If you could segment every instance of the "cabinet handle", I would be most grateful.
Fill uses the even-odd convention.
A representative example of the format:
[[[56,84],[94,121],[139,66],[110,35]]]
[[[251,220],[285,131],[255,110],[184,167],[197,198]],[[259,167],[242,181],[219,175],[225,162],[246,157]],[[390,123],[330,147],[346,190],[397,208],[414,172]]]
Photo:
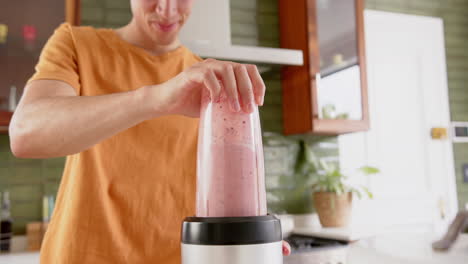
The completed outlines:
[[[320,87],[321,75],[319,72],[315,74],[315,77],[317,91]]]
[[[316,72],[318,73],[315,73],[315,81],[316,89],[317,99],[315,99],[316,102],[314,103],[318,104],[318,100],[319,96],[320,88],[321,75],[320,72]],[[322,111],[319,110],[316,114],[315,112],[315,118],[318,119],[322,119]]]

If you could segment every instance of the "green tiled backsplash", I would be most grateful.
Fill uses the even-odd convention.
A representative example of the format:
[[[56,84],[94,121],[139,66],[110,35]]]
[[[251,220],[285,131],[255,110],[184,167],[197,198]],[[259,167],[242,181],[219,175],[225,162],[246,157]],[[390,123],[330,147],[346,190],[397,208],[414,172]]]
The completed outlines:
[[[42,218],[42,197],[45,195],[55,195],[57,192],[64,165],[64,158],[44,159],[40,160],[36,159],[19,159],[14,157],[10,151],[9,137],[3,134],[0,137],[0,192],[9,191],[12,204],[11,212],[14,220],[13,230],[15,234],[21,234],[25,232],[25,224],[34,221],[40,221]]]
[[[443,17],[445,24],[446,49],[449,84],[450,105],[452,120],[461,121],[468,121],[468,76],[466,72],[468,68],[468,1],[464,0],[366,0],[366,8],[404,13]],[[23,233],[25,222],[41,219],[41,197],[45,194],[55,194],[58,187],[62,171],[64,159],[32,160],[23,160],[14,158],[9,149],[8,137],[0,134],[0,191],[7,189],[12,193],[13,207],[12,212],[16,222],[14,226],[15,233]],[[234,44],[257,45],[272,47],[279,47],[278,19],[277,0],[231,0],[232,39]],[[294,138],[277,135],[265,137],[265,155],[269,204],[270,208],[276,211],[305,212],[312,210],[306,193],[300,201],[289,200],[282,204],[278,204],[278,188],[277,184],[279,177],[291,177],[291,167],[298,149],[298,141]],[[118,27],[128,22],[131,17],[128,0],[82,0],[82,24],[98,27]],[[273,71],[263,76],[267,87],[267,93],[264,106],[260,110],[263,131],[282,132],[282,104],[280,74]],[[468,185],[462,182],[461,165],[468,162],[468,144],[454,144],[455,162],[460,205],[468,202]],[[315,153],[319,156],[334,160],[338,155],[335,137],[327,138],[304,136]],[[289,187],[294,188],[294,179],[290,178],[292,183]]]
[[[311,199],[312,195],[310,188],[304,191],[303,179],[308,179],[303,175],[297,175],[294,173],[298,156],[301,150],[299,144],[299,140],[304,140],[316,157],[331,163],[338,164],[338,145],[336,137],[302,136],[287,137],[277,133],[266,132],[263,138],[265,163],[265,167],[267,194],[268,208],[271,213],[285,213],[300,214],[314,212]]]

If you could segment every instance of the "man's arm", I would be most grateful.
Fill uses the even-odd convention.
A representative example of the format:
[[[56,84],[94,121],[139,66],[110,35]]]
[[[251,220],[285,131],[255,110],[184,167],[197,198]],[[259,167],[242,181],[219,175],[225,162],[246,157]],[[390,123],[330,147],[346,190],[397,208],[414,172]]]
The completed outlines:
[[[10,128],[11,149],[15,156],[27,158],[43,158],[63,156],[77,153],[85,150],[107,138],[148,119],[170,114],[195,117],[200,115],[200,97],[202,89],[207,89],[213,101],[219,101],[223,92],[233,111],[238,112],[252,113],[256,104],[261,105],[265,94],[265,86],[256,66],[208,59],[195,64],[164,83],[156,85],[146,86],[130,92],[120,93],[98,96],[77,96],[75,90],[68,84],[64,82],[51,80],[34,80],[26,88],[18,107],[13,116]]]
[[[14,114],[9,128],[11,148],[15,156],[25,158],[46,158],[63,156],[77,153],[85,150],[105,139],[150,118],[157,117],[157,100],[147,100],[144,87],[134,91],[98,96],[77,96],[75,90],[65,82],[52,80],[36,80],[27,85],[21,100]],[[148,105],[149,101],[153,105]]]

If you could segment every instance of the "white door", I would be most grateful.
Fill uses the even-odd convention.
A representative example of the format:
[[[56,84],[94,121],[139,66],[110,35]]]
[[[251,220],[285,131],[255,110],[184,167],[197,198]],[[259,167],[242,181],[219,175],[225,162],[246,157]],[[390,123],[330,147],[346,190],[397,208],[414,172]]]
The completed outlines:
[[[363,200],[354,204],[353,225],[374,224],[392,229],[419,230],[436,234],[442,234],[457,210],[457,204],[452,147],[450,140],[435,140],[431,138],[431,127],[449,127],[449,114],[443,24],[442,19],[365,10],[365,28],[369,99],[370,131],[339,136],[340,160],[342,169],[349,170],[365,165],[377,166],[382,172],[378,175],[367,177],[353,175],[352,181],[368,185],[375,196],[374,200]]]

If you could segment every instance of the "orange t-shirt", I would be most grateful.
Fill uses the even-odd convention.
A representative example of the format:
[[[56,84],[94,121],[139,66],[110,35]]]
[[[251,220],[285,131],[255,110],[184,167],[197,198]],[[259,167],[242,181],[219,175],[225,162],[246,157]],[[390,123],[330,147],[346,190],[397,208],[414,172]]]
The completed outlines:
[[[161,117],[141,123],[105,140],[85,151],[67,157],[64,172],[58,193],[56,207],[41,250],[41,263],[52,264],[159,263],[169,264],[180,263],[180,229],[183,218],[195,214],[196,156],[198,119],[175,115]],[[55,32],[44,48],[36,68],[36,72],[30,80],[49,79],[64,81],[71,85],[80,96],[93,96],[130,91],[146,85],[158,84],[166,81],[201,59],[182,46],[173,51],[156,56],[124,41],[112,29],[96,29],[89,27],[74,27],[63,23]]]

